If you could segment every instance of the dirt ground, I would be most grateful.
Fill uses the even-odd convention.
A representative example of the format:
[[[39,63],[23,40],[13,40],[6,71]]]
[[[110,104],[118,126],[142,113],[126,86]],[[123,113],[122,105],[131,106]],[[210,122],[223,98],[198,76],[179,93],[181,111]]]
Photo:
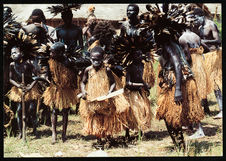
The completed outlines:
[[[110,147],[104,149],[108,156],[112,157],[127,156],[125,157],[143,156],[147,157],[158,156],[223,156],[222,119],[213,119],[213,116],[206,116],[202,123],[206,137],[195,140],[187,140],[187,136],[192,134],[186,130],[184,132],[185,139],[187,144],[185,153],[179,152],[175,149],[165,126],[164,121],[159,121],[155,119],[152,122],[152,127],[149,132],[145,133],[144,138],[139,138],[137,133],[133,132],[130,132],[133,139],[128,142],[123,141],[124,131],[122,134],[114,136],[115,140],[114,144]],[[58,156],[63,157],[85,157],[92,152],[97,151],[97,149],[93,146],[96,142],[96,137],[83,135],[83,126],[79,116],[80,115],[70,114],[67,133],[67,140],[64,144],[61,139],[62,125],[62,116],[58,116],[59,122],[57,129],[57,143],[53,145],[51,143],[51,126],[41,125],[38,129],[38,137],[35,137],[32,133],[32,129],[28,128],[27,131],[26,143],[16,137],[4,137],[4,157],[54,157]],[[214,116],[218,113],[218,106],[214,94],[208,96],[211,111]],[[154,113],[156,109],[156,104],[152,104]]]

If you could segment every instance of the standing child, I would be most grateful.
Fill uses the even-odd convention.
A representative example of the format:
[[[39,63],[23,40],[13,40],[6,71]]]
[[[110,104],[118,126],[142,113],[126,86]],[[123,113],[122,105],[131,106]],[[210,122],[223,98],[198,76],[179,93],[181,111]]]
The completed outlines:
[[[72,71],[72,62],[69,61],[64,55],[65,49],[64,44],[60,42],[55,42],[52,47],[51,45],[51,50],[49,62],[49,66],[51,74],[51,81],[50,86],[46,88],[45,92],[43,94],[43,103],[48,106],[51,107],[52,111],[52,115],[51,119],[52,123],[52,143],[56,143],[56,135],[57,117],[58,112],[59,114],[59,109],[62,110],[63,118],[63,124],[62,141],[65,142],[66,140],[66,132],[68,121],[68,114],[70,107],[77,104],[78,101],[76,97],[78,93],[76,72]]]
[[[91,54],[90,58],[91,58],[92,65],[85,69],[81,83],[82,98],[79,109],[82,118],[84,122],[84,126],[85,132],[89,135],[95,135],[100,142],[102,137],[103,138],[107,136],[111,136],[122,131],[123,129],[123,123],[125,119],[128,115],[129,103],[124,95],[120,94],[111,98],[106,99],[102,101],[97,101],[96,98],[101,96],[105,96],[120,88],[122,88],[122,84],[120,83],[120,79],[114,75],[111,71],[109,67],[107,67],[103,64],[104,52],[102,48],[97,46],[91,50]]]

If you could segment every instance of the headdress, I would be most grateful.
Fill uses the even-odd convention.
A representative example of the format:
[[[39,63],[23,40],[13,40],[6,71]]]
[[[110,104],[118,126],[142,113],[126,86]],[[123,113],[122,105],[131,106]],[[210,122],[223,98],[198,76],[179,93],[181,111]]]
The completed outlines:
[[[62,4],[54,6],[49,7],[47,8],[49,12],[55,16],[60,13],[70,10],[72,10],[77,11],[79,8],[80,10],[80,8],[82,4],[77,4],[74,3],[70,4]]]
[[[20,48],[20,50],[23,54],[24,56],[24,60],[30,59],[31,58],[37,55],[39,47],[38,43],[35,37],[35,35],[31,34],[27,34],[22,30],[20,30],[18,34],[13,36],[14,37],[9,37],[9,39],[7,39],[8,37],[5,38],[5,42],[7,46],[7,47],[11,48],[15,46]]]
[[[96,39],[100,41],[100,43],[102,46],[107,45],[109,45],[105,43],[110,41],[108,40],[111,40],[112,39],[114,34],[116,33],[115,30],[109,21],[99,21],[95,26],[93,31],[93,35],[95,38]]]
[[[90,12],[94,12],[95,10],[95,8],[92,4],[90,7],[89,5],[88,11]]]

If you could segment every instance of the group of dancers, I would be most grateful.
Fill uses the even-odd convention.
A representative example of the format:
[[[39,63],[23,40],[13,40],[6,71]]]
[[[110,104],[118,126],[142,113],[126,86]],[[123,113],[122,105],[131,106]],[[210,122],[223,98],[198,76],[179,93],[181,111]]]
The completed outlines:
[[[47,114],[51,114],[52,136],[52,144],[56,143],[57,138],[56,131],[58,114],[62,113],[63,119],[62,141],[66,142],[66,134],[70,107],[78,106],[79,114],[84,126],[84,132],[88,135],[96,135],[99,144],[104,138],[109,139],[125,130],[125,138],[129,139],[131,130],[140,131],[142,135],[146,132],[151,130],[152,119],[164,120],[168,131],[176,147],[185,148],[183,133],[183,128],[197,129],[195,133],[189,137],[193,139],[205,136],[200,122],[206,114],[210,114],[207,98],[208,93],[214,92],[221,112],[214,118],[222,118],[222,52],[219,31],[215,23],[207,17],[210,15],[203,4],[172,4],[164,3],[161,8],[157,5],[146,5],[147,12],[139,15],[139,6],[135,4],[129,4],[126,11],[127,17],[125,21],[119,22],[120,26],[119,33],[109,21],[99,21],[94,14],[95,6],[89,8],[90,14],[87,19],[87,23],[83,28],[72,23],[73,17],[72,11],[80,10],[81,4],[64,4],[51,6],[47,9],[54,15],[61,14],[63,24],[55,28],[46,25],[46,19],[41,9],[34,9],[25,25],[17,22],[10,7],[4,6],[4,36],[3,40],[4,44],[4,97],[5,120],[7,117],[8,99],[12,101],[11,106],[16,106],[17,120],[19,132],[19,138],[22,138],[22,125],[23,119],[32,125],[34,134],[37,130],[37,109],[42,106]],[[157,109],[155,114],[153,108],[149,96],[153,94],[149,90],[157,83]],[[157,76],[154,71],[153,65],[156,59],[159,63]],[[22,106],[25,102],[25,113],[26,119],[22,117]],[[85,45],[82,43],[85,38]]]

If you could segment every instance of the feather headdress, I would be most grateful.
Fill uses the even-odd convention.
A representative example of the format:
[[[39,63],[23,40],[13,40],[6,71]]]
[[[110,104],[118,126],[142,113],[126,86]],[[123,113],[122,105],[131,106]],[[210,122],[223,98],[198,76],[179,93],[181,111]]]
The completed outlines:
[[[20,48],[20,51],[24,54],[24,58],[25,60],[33,57],[37,55],[38,53],[39,46],[37,41],[35,37],[36,37],[35,35],[31,34],[27,34],[21,29],[18,34],[14,36],[9,38],[10,39],[5,38],[5,43],[6,41],[7,46],[11,48],[15,46]]]
[[[170,6],[168,6],[170,5],[166,3],[164,4],[163,5],[163,11],[160,11],[158,5],[154,6],[150,5],[146,5],[146,9],[149,11],[140,16],[141,20],[143,20],[143,24],[144,26],[148,26],[148,28],[154,30],[155,34],[155,39],[158,45],[159,45],[170,39],[177,41],[180,36],[184,30],[188,27],[188,23],[186,19],[186,17],[189,13],[188,9],[187,11],[186,9],[186,5],[184,4],[174,4]]]
[[[108,43],[110,42],[113,37],[114,34],[116,34],[116,31],[115,30],[109,21],[98,21],[94,28],[93,32],[93,36],[96,37],[94,38],[100,41],[101,46],[102,46],[106,45],[105,46],[109,45]]]
[[[138,25],[138,32],[140,32],[139,36],[134,37],[130,37],[126,35],[122,36],[118,36],[114,37],[112,42],[111,45],[111,52],[113,55],[113,57],[109,63],[115,65],[119,65],[123,67],[124,69],[128,67],[133,61],[134,60],[133,53],[137,51],[137,50],[141,50],[142,52],[142,59],[146,61],[150,61],[152,59],[150,58],[151,54],[150,53],[152,48],[154,48],[155,42],[154,44],[153,36],[150,32],[148,35],[145,29],[146,28],[141,28],[141,24],[139,27]]]
[[[4,18],[3,24],[3,35],[4,33],[3,39],[4,45],[7,45],[7,40],[9,40],[16,36],[16,35],[19,31],[21,28],[21,24],[15,21],[16,17],[13,15],[8,16],[6,15],[5,14],[7,14],[8,13],[4,13],[4,14],[5,15],[3,16],[8,18]]]
[[[49,7],[47,9],[52,15],[53,13],[55,17],[57,14],[58,14],[68,10],[72,10],[77,11],[79,8],[80,10],[80,8],[82,4],[78,4],[72,3],[70,4],[62,4]]]

